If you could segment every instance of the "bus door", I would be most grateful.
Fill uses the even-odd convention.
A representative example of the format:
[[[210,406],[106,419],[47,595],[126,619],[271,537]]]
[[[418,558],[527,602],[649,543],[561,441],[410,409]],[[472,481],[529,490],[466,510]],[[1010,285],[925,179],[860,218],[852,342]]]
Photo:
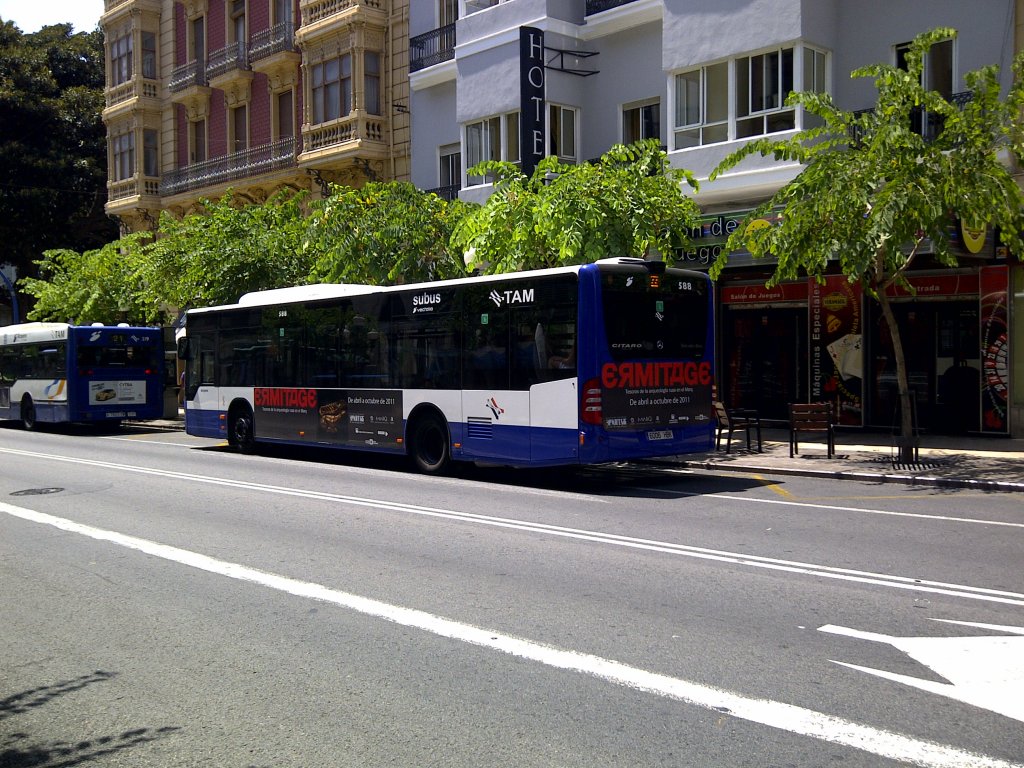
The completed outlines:
[[[528,390],[513,391],[510,382],[515,352],[511,343],[508,310],[483,301],[475,302],[470,301],[465,314],[466,322],[463,337],[463,379],[462,406],[465,420],[463,446],[464,457],[472,459],[507,461],[528,461],[530,457],[529,427],[530,423],[530,398]]]

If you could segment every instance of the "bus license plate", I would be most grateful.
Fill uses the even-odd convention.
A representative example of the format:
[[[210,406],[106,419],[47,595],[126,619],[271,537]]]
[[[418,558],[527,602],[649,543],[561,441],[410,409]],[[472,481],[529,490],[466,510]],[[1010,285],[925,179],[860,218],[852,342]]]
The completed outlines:
[[[666,440],[671,440],[673,437],[673,432],[670,430],[660,430],[656,431],[651,431],[647,432],[647,437],[649,441]]]

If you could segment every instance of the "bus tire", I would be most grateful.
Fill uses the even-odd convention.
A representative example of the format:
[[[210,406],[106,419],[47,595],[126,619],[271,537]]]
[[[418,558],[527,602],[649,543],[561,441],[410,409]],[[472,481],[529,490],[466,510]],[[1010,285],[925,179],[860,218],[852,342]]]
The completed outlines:
[[[417,416],[408,431],[409,447],[409,455],[416,469],[425,474],[442,474],[448,469],[451,459],[449,431],[446,422],[437,411],[427,411]]]
[[[20,412],[20,418],[23,428],[28,431],[35,430],[37,423],[37,415],[35,406],[31,397],[27,394],[22,398]]]
[[[229,444],[243,454],[252,454],[255,450],[254,427],[254,420],[252,411],[247,405],[237,407],[231,410],[229,418]]]

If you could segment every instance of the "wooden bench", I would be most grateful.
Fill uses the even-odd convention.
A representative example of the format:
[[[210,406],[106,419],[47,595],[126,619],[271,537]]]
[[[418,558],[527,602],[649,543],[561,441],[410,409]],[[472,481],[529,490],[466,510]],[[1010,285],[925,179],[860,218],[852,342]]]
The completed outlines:
[[[835,452],[834,427],[834,414],[832,403],[825,402],[801,403],[789,405],[790,423],[790,434],[789,445],[791,459],[799,450],[799,438],[802,433],[824,433],[826,437],[827,452],[828,458],[832,458]]]
[[[746,438],[747,448],[751,449],[751,430],[756,430],[758,452],[762,452],[761,427],[760,421],[757,411],[750,409],[727,409],[720,401],[713,401],[713,406],[717,423],[716,442],[716,450],[720,450],[720,445],[723,434],[725,432],[727,445],[726,452],[731,453],[731,442],[735,431],[744,431]]]

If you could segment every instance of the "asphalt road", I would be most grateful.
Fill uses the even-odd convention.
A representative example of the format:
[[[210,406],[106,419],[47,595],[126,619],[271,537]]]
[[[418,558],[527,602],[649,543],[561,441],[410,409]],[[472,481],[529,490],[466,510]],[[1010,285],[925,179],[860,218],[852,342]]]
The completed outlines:
[[[26,433],[5,424],[0,433],[0,767],[17,766],[603,766],[1024,766],[1024,506],[1017,495],[794,478],[776,484],[756,477],[634,467],[536,472],[469,468],[447,478],[418,477],[396,461],[312,452],[238,456],[217,443],[176,433],[138,430],[99,436],[80,429]]]

